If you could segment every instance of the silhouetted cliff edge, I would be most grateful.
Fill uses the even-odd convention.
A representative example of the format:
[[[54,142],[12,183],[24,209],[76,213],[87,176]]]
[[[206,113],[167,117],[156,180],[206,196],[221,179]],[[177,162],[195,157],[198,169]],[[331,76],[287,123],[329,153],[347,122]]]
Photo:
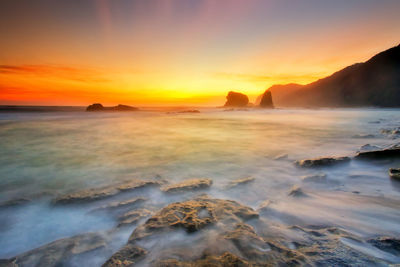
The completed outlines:
[[[347,67],[327,77],[306,85],[291,84],[285,85],[275,85],[267,89],[271,92],[275,106],[282,107],[356,107],[366,106],[387,107],[400,107],[400,45],[389,49],[376,55],[364,63],[358,63]]]

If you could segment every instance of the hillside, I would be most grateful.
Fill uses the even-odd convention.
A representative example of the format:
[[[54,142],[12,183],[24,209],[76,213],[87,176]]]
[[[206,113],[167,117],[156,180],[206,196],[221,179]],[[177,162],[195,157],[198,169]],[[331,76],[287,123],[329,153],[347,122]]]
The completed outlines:
[[[269,88],[270,89],[275,106],[280,107],[356,107],[365,106],[388,107],[400,107],[400,45],[380,53],[363,63],[357,63],[347,67],[327,77],[306,85],[291,84],[285,85],[275,85]]]

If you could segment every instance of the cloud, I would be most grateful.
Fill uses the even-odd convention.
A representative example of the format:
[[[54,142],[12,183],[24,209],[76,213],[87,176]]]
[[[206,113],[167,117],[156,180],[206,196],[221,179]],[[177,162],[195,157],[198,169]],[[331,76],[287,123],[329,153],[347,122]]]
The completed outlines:
[[[0,75],[33,75],[38,77],[49,78],[57,78],[65,80],[69,80],[79,82],[106,82],[109,80],[104,77],[105,74],[101,71],[87,68],[80,68],[58,65],[0,65]]]

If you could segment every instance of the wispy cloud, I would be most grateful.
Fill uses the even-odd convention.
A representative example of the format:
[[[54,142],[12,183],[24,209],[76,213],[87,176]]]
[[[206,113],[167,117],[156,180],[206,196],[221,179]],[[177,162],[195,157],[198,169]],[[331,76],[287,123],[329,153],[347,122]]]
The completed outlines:
[[[104,77],[104,73],[98,70],[86,68],[80,68],[58,65],[0,65],[0,74],[7,75],[32,75],[40,77],[51,78],[56,78],[80,82],[106,82],[109,80]]]

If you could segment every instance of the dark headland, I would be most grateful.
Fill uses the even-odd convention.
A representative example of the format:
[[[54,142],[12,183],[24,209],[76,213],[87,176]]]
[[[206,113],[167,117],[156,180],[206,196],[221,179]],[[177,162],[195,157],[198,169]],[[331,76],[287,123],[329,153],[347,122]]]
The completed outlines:
[[[388,107],[400,107],[400,44],[374,56],[366,62],[354,64],[334,73],[330,76],[321,79],[309,84],[303,85],[296,84],[278,85],[274,85],[267,90],[271,92],[275,106],[282,107]]]

